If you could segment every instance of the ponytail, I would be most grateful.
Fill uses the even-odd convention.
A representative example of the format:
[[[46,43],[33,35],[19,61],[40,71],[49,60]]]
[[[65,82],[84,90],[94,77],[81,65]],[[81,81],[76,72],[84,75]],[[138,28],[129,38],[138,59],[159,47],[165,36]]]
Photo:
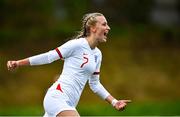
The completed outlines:
[[[90,27],[95,25],[97,21],[96,18],[98,16],[103,16],[103,14],[99,13],[87,13],[89,14],[85,14],[82,19],[82,24],[81,31],[79,31],[77,35],[74,36],[74,39],[77,39],[89,36],[90,34]]]

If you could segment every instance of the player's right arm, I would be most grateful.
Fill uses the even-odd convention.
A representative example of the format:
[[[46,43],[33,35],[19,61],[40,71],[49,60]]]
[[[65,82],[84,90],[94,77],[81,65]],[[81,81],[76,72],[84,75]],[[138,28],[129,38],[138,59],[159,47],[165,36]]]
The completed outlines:
[[[41,54],[37,55],[27,58],[19,60],[15,60],[9,61],[7,62],[7,66],[8,70],[9,70],[11,71],[16,69],[21,66],[25,66],[32,65],[30,66],[35,65],[39,65],[48,64],[54,61],[59,59],[59,56],[57,52],[55,51],[57,50],[51,50],[51,51]]]
[[[7,66],[8,70],[12,70],[11,71],[16,69],[21,66],[25,66],[29,65],[33,66],[34,65],[40,65],[52,63],[52,62],[57,60],[60,59],[65,59],[72,55],[72,52],[77,49],[78,45],[79,47],[79,42],[78,42],[74,40],[73,41],[69,41],[57,48],[48,52],[37,55],[27,58],[19,60],[15,61],[17,60],[8,61],[7,64]]]

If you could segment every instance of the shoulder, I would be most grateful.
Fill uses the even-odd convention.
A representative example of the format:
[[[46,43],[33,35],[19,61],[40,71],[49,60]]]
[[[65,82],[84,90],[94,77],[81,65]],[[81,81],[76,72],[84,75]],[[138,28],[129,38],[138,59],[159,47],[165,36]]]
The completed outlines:
[[[62,45],[57,48],[56,51],[58,49],[61,54],[63,57],[63,58],[67,58],[75,54],[78,54],[76,53],[80,51],[82,47],[82,43],[80,39],[73,39],[71,40],[70,40],[66,42]]]
[[[63,44],[62,46],[65,46],[71,48],[78,48],[82,46],[82,40],[80,39],[74,39],[70,40]]]
[[[73,45],[77,45],[81,44],[80,41],[82,40],[78,39],[73,39],[68,41],[64,44],[68,43],[67,44]]]

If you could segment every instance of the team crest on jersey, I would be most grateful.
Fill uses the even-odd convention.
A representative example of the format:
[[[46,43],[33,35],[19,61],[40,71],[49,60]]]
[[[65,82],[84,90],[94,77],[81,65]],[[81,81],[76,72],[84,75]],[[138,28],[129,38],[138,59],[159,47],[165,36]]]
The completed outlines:
[[[96,63],[97,61],[98,56],[96,55],[94,55],[95,61]]]

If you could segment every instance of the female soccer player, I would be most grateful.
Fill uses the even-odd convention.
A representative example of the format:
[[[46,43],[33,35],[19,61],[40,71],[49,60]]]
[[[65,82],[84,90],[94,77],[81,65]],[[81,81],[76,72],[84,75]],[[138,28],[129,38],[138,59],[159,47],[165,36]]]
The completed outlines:
[[[117,100],[104,88],[100,82],[99,78],[100,68],[102,57],[101,51],[97,48],[98,44],[103,43],[101,42],[106,42],[108,33],[110,29],[107,23],[106,19],[103,14],[99,13],[88,13],[83,18],[82,25],[82,29],[80,33],[74,39],[69,41],[57,48],[48,52],[27,58],[21,60],[13,61],[8,61],[7,66],[9,70],[13,70],[21,66],[28,65],[32,65],[30,66],[37,65],[48,64],[56,60],[60,59],[64,60],[64,64],[62,72],[59,78],[48,90],[45,96],[44,101],[45,116],[79,116],[79,114],[76,110],[76,106],[80,98],[82,92],[87,81],[88,81],[90,87],[94,93],[98,95],[112,105],[115,109],[120,110],[124,109],[128,102],[131,102],[131,100]]]

